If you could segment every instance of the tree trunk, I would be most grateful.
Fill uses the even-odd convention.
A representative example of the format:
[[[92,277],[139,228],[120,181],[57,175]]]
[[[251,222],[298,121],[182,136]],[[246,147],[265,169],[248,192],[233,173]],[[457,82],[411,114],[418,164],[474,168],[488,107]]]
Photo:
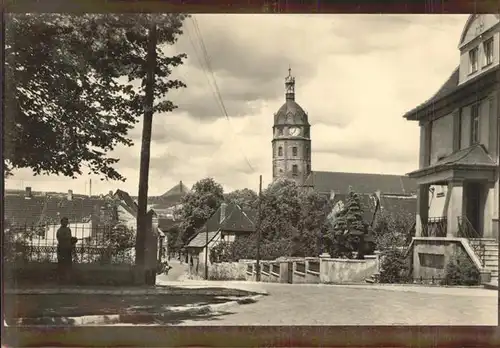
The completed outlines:
[[[157,32],[156,23],[151,21],[148,37],[147,64],[147,76],[145,92],[144,117],[142,136],[139,182],[138,201],[137,226],[136,243],[136,251],[135,262],[137,266],[144,267],[145,263],[145,244],[146,240],[145,235],[147,227],[146,224],[147,205],[150,155],[150,151],[153,115],[155,75],[156,63]]]

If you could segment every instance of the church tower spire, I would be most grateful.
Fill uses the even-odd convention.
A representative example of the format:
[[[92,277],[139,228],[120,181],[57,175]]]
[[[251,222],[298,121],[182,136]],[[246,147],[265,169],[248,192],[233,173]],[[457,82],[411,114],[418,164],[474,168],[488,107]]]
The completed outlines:
[[[300,186],[304,185],[307,178],[311,173],[311,143],[310,126],[307,114],[295,100],[295,79],[291,73],[291,69],[289,68],[288,75],[285,79],[285,102],[274,115],[272,147],[273,175],[273,180],[283,178],[294,181]]]
[[[285,94],[286,100],[295,100],[295,79],[291,74],[291,67],[289,67],[288,71],[289,73],[287,77],[285,79]]]

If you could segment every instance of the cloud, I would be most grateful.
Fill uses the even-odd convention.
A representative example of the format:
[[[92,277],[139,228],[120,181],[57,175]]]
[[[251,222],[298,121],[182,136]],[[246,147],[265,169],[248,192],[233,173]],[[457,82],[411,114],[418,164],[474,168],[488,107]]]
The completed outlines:
[[[229,121],[219,106],[214,87],[209,84],[201,57],[202,53],[193,22],[188,20],[185,34],[174,47],[166,48],[172,53],[186,52],[189,56],[184,65],[173,70],[173,77],[182,79],[189,87],[171,92],[167,97],[179,106],[173,113],[155,115],[152,136],[149,189],[150,195],[161,194],[181,180],[188,186],[205,177],[211,176],[228,190],[247,187],[258,189],[259,175],[263,175],[264,186],[270,182],[272,165],[271,150],[273,115],[284,102],[284,78],[290,65],[296,78],[296,100],[308,114],[312,129],[312,170],[405,174],[418,167],[419,124],[403,120],[402,115],[434,94],[459,63],[458,40],[467,16],[459,15],[195,15]],[[126,183],[102,182],[93,176],[93,192],[105,192],[118,188],[137,193],[142,125],[140,121],[130,133],[135,145],[130,148],[118,148],[112,155],[121,158],[117,168],[127,179]],[[90,177],[84,176],[76,181],[51,177],[32,177],[30,171],[22,170],[6,182],[7,189],[31,185],[34,190],[72,187],[83,191]]]

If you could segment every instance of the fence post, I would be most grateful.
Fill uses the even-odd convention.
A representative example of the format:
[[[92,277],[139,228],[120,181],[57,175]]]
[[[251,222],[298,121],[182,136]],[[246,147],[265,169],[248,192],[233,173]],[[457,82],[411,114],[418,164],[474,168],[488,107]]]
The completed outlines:
[[[322,281],[322,275],[325,274],[326,274],[326,269],[325,265],[326,259],[331,257],[331,255],[330,254],[325,252],[320,255],[319,270],[320,284]]]

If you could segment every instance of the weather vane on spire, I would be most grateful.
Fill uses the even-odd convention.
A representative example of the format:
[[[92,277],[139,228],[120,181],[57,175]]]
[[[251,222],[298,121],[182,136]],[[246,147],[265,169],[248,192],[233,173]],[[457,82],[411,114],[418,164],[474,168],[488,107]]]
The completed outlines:
[[[293,76],[291,74],[291,67],[289,64],[289,68],[288,70],[289,74],[285,79],[285,88],[286,92],[285,92],[287,101],[288,100],[294,100],[295,96],[295,80]]]

